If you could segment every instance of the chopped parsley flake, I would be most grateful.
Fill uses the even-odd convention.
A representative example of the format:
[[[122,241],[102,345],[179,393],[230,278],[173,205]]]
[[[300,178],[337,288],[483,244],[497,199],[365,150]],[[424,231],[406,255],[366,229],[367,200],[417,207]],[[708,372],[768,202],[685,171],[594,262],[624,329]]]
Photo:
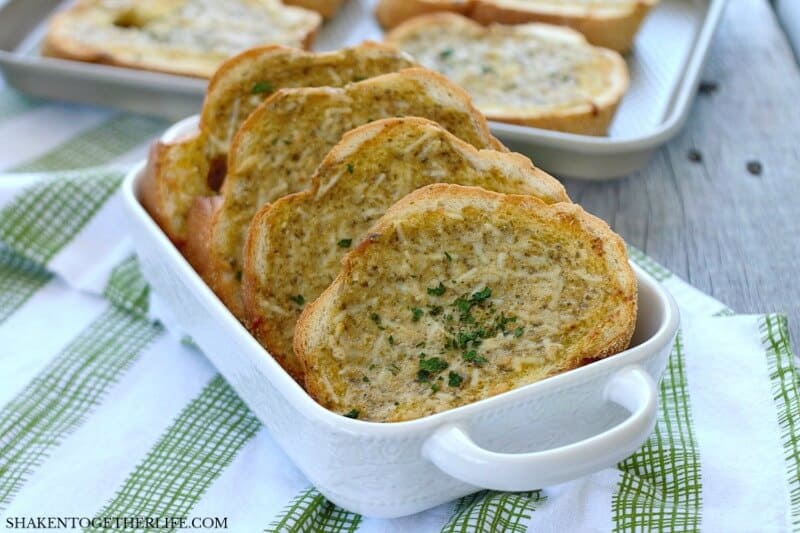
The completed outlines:
[[[412,317],[412,321],[415,322],[419,321],[419,320],[423,314],[424,313],[422,309],[416,307],[412,307],[411,310],[413,316]]]
[[[463,298],[458,298],[453,305],[460,311],[462,315],[468,314],[472,307],[472,303],[467,300]]]
[[[381,316],[374,312],[370,314],[370,318],[375,324],[380,325],[381,323]]]
[[[369,377],[365,375],[362,378],[362,382],[367,383],[371,382],[370,381]]]
[[[443,307],[441,306],[433,306],[429,307],[429,314],[432,316],[437,316],[443,312]]]
[[[429,288],[431,287],[427,288],[427,292],[429,295],[436,296],[441,296],[446,290],[446,288],[441,281],[437,287]]]
[[[519,327],[514,330],[514,337],[519,337],[523,334],[524,330],[524,328],[523,327]]]
[[[440,390],[440,386],[439,383],[433,383],[431,386],[431,390],[434,394],[438,392]]]
[[[400,372],[400,368],[394,363],[393,363],[388,367],[391,374],[395,376]]]
[[[451,387],[458,387],[462,384],[463,380],[462,376],[456,372],[450,370],[448,377],[448,385]]]
[[[347,413],[343,415],[343,416],[354,419],[358,419],[360,412],[358,409],[352,409]]]
[[[426,359],[424,353],[420,353],[419,369],[417,375],[417,381],[422,382],[428,382],[434,375],[438,374],[448,368],[449,364],[445,361],[437,357],[433,357]]]
[[[348,248],[350,247],[352,243],[352,239],[350,238],[346,238],[348,239],[343,239],[339,240],[337,244],[341,248]]]
[[[264,81],[262,81],[254,84],[252,88],[252,94],[270,93],[274,91],[274,87],[272,83]]]
[[[354,165],[349,163],[347,165],[347,171],[351,174],[355,173],[354,172]]]
[[[390,345],[394,345],[395,343],[393,336],[390,335],[388,338],[388,341]]]
[[[490,297],[491,297],[492,291],[490,287],[486,287],[480,291],[473,293],[470,299],[471,302],[476,303],[484,301]]]
[[[445,251],[444,254],[447,261],[450,262],[452,261],[452,258],[449,253]]]
[[[297,294],[299,295],[289,297],[290,300],[300,306],[304,305],[305,301],[303,295]]]
[[[364,80],[368,78],[364,76],[354,76],[353,81],[356,82],[364,81]]]
[[[481,356],[478,356],[476,350],[471,350],[462,354],[464,361],[475,364],[480,365],[487,362],[487,359]]]
[[[452,48],[446,48],[439,53],[439,57],[444,60],[445,59],[447,59],[453,55],[454,51]]]

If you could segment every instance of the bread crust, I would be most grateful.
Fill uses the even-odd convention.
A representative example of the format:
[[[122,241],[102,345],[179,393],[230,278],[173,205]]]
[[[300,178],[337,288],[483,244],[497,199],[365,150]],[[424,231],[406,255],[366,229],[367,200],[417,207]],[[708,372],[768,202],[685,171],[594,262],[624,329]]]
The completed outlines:
[[[335,245],[336,239],[330,230],[334,226],[346,225],[352,242],[358,242],[373,220],[396,199],[416,188],[438,181],[466,184],[478,184],[494,190],[534,195],[550,203],[570,201],[562,185],[549,175],[533,166],[529,159],[519,154],[476,149],[429,120],[418,118],[398,118],[376,121],[346,133],[341,140],[325,157],[312,178],[309,190],[285,196],[259,210],[250,225],[244,252],[243,283],[244,322],[251,332],[276,360],[298,381],[302,381],[302,369],[291,348],[291,335],[299,305],[290,299],[300,294],[304,301],[312,302],[338,273],[338,261],[346,250]],[[409,146],[421,146],[424,141],[427,165],[414,162],[413,152],[407,159],[399,159],[397,151]],[[424,178],[425,168],[449,168],[448,163],[459,171],[446,170],[440,178]],[[360,193],[355,190],[376,172],[375,167],[381,168],[381,177]],[[403,167],[417,169],[413,178],[401,177]],[[351,211],[350,206],[360,205],[358,214]],[[345,208],[335,209],[336,202],[344,202]],[[313,265],[311,273],[301,267]],[[383,147],[391,149],[376,155]],[[345,175],[343,169],[353,169]]]
[[[206,197],[198,197],[194,199],[187,221],[187,231],[190,236],[185,245],[181,250],[182,254],[199,275],[204,279],[209,279],[212,274],[212,267],[209,248],[213,220],[222,204],[222,197],[218,195]]]
[[[415,116],[424,115],[441,123],[474,145],[505,151],[503,144],[492,136],[485,118],[472,104],[466,92],[439,74],[423,68],[411,68],[395,73],[379,76],[340,88],[326,88],[282,89],[276,92],[253,112],[237,132],[230,151],[228,172],[222,190],[224,204],[215,220],[211,246],[214,270],[210,286],[239,319],[243,318],[241,284],[243,257],[247,228],[260,207],[282,196],[308,189],[314,170],[343,134],[357,125],[388,116],[404,115]],[[330,119],[326,112],[332,109],[337,112],[344,110],[343,118]],[[309,142],[308,131],[314,131],[316,144]],[[274,160],[263,156],[275,153]],[[289,144],[278,142],[290,139]]]
[[[660,0],[637,0],[629,6],[618,7],[614,6],[582,6],[565,2],[561,5],[545,2],[510,0],[381,0],[376,11],[379,20],[384,28],[391,29],[405,21],[415,17],[438,12],[450,12],[467,16],[485,25],[496,23],[512,25],[537,22],[571,27],[585,35],[590,43],[622,53],[628,52],[632,47],[635,36],[645,17]]]
[[[376,405],[367,391],[363,395],[372,400],[348,405],[342,398],[349,387],[360,387],[356,399],[371,386],[336,380],[337,373],[348,372],[355,363],[347,352],[347,345],[338,344],[340,351],[333,357],[331,327],[338,329],[343,325],[336,317],[346,316],[361,294],[380,290],[376,287],[360,288],[367,266],[377,264],[367,260],[373,254],[382,254],[387,246],[395,246],[396,227],[418,216],[417,220],[429,220],[421,214],[443,209],[467,208],[490,213],[504,213],[518,225],[539,224],[557,227],[567,241],[571,238],[586,243],[592,254],[592,260],[607,267],[608,277],[605,282],[612,316],[602,315],[600,323],[580,326],[577,340],[565,348],[560,360],[544,375],[535,380],[572,369],[624,350],[630,342],[636,323],[637,289],[636,278],[628,262],[624,243],[606,224],[574,204],[560,203],[548,205],[533,197],[493,193],[479,188],[437,184],[417,190],[396,203],[369,231],[369,236],[344,257],[340,274],[318,299],[303,311],[295,331],[294,348],[304,367],[306,391],[324,407],[343,413],[353,408],[361,412],[360,418],[376,421],[397,421],[415,418],[474,401],[531,382],[523,375],[492,374],[486,389],[462,389],[462,396],[432,404],[414,395],[419,386],[413,380],[389,381],[383,385],[390,396],[398,398],[407,392],[402,403]],[[340,302],[348,302],[347,312],[339,308]],[[371,269],[367,279],[380,275]],[[386,397],[382,390],[377,393],[378,398]],[[570,335],[568,329],[558,335]],[[446,249],[448,243],[437,243]],[[397,289],[399,303],[402,292]],[[349,326],[344,325],[343,336]]]
[[[627,53],[632,48],[634,39],[643,20],[658,0],[637,0],[629,9],[617,10],[605,10],[588,8],[553,7],[545,4],[537,5],[532,1],[521,7],[518,2],[503,0],[475,0],[470,16],[480,23],[518,24],[536,22],[568,26],[582,33],[590,43],[622,53]]]
[[[599,59],[596,65],[597,70],[607,75],[610,81],[608,88],[603,93],[594,95],[589,102],[584,101],[571,105],[546,106],[536,110],[523,110],[501,102],[490,107],[482,106],[481,110],[489,120],[578,134],[598,136],[605,135],[621,100],[630,85],[627,66],[621,55],[613,50],[590,47]],[[528,24],[516,26],[495,25],[483,26],[468,18],[451,13],[435,13],[414,18],[396,27],[385,36],[386,42],[403,49],[403,42],[414,36],[428,32],[434,35],[442,34],[441,29],[452,30],[457,29],[461,35],[476,35],[475,40],[490,35],[509,36],[518,39],[533,38],[537,39],[546,38],[557,39],[573,46],[591,47],[581,33],[568,28],[539,24]]]
[[[376,7],[375,15],[378,21],[384,29],[391,29],[409,19],[426,14],[446,11],[464,15],[468,15],[472,7],[473,0],[381,0]]]
[[[284,0],[285,4],[304,8],[318,12],[321,15],[325,18],[328,19],[334,16],[341,6],[343,0]]]
[[[83,0],[65,11],[55,14],[50,20],[47,33],[42,46],[42,55],[77,61],[86,62],[200,78],[209,78],[224,59],[210,60],[199,55],[194,58],[189,57],[177,58],[172,54],[166,54],[163,58],[149,53],[143,55],[116,53],[107,48],[85,42],[75,36],[72,26],[79,22],[92,22],[99,27],[115,26],[115,17],[123,15],[126,6],[121,7],[118,13],[103,8],[98,1]],[[304,13],[306,20],[304,33],[297,41],[297,45],[307,49],[311,47],[322,23],[322,19],[319,14],[296,7],[285,6],[281,9],[295,10],[297,14]]]

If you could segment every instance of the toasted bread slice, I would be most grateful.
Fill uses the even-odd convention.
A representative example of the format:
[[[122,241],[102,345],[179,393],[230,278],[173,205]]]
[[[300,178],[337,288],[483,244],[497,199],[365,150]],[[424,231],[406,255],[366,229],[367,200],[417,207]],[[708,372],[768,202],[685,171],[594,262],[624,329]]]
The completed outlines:
[[[341,6],[343,0],[284,0],[285,4],[309,9],[317,12],[327,19],[335,15]]]
[[[389,46],[369,42],[330,53],[315,54],[292,48],[271,46],[249,50],[225,62],[211,79],[201,115],[198,134],[170,142],[157,142],[151,152],[147,171],[142,186],[144,205],[167,235],[179,246],[184,245],[187,233],[186,224],[190,207],[197,196],[209,196],[217,192],[226,172],[227,154],[233,136],[247,116],[265,99],[278,89],[286,87],[337,86],[414,66],[409,56]]]
[[[657,4],[659,0],[381,0],[376,10],[376,16],[384,28],[390,29],[412,18],[437,12],[450,12],[468,16],[482,24],[521,24],[535,22],[568,26],[582,33],[592,44],[624,53],[631,49],[636,34],[647,13]]]
[[[340,270],[340,261],[350,247],[358,242],[376,219],[397,200],[416,189],[436,182],[446,182],[477,186],[500,192],[533,195],[549,203],[569,201],[563,186],[552,177],[536,168],[526,157],[516,154],[476,149],[448,132],[435,123],[419,118],[403,118],[377,121],[349,132],[328,154],[313,176],[310,189],[284,197],[260,210],[250,225],[244,256],[243,291],[246,324],[254,335],[292,376],[300,380],[302,369],[293,352],[292,344],[295,323],[306,302],[314,301],[333,280]]]
[[[482,24],[498,23],[503,24],[517,24],[535,22],[564,25],[568,26],[582,33],[592,44],[625,53],[632,48],[635,35],[648,12],[657,4],[659,0],[475,0],[470,16]]]
[[[409,19],[422,15],[439,12],[450,12],[468,15],[473,6],[473,0],[380,0],[375,11],[376,18],[383,28],[390,29]]]
[[[476,105],[488,119],[581,134],[604,135],[618,105],[628,86],[628,72],[625,60],[615,51],[591,46],[581,34],[568,28],[539,24],[482,26],[467,18],[452,13],[438,13],[412,19],[391,31],[386,38],[387,42],[410,53],[425,66],[443,73],[470,93]]]
[[[210,77],[225,59],[250,47],[267,44],[279,44],[296,47],[310,47],[322,20],[319,14],[302,8],[286,6],[277,0],[237,0],[222,2],[210,0],[82,0],[52,18],[43,46],[43,54],[55,57],[198,77]]]
[[[211,245],[212,279],[208,281],[217,294],[236,316],[242,318],[241,280],[243,264],[243,250],[247,228],[259,208],[288,194],[309,188],[314,171],[331,148],[336,145],[347,131],[378,119],[397,116],[417,116],[434,120],[456,136],[479,148],[505,149],[490,133],[484,117],[472,105],[467,93],[437,73],[424,69],[408,69],[398,73],[388,74],[339,88],[281,89],[249,116],[236,135],[229,156],[229,168],[222,190],[223,204],[214,220]]]
[[[553,375],[624,350],[630,341],[636,320],[637,286],[622,240],[603,222],[571,203],[547,204],[531,196],[500,194],[473,187],[439,184],[417,190],[397,203],[370,229],[366,238],[342,260],[342,270],[330,287],[302,313],[295,330],[294,349],[304,366],[306,390],[324,407],[371,421],[396,421],[413,419],[473,402]]]

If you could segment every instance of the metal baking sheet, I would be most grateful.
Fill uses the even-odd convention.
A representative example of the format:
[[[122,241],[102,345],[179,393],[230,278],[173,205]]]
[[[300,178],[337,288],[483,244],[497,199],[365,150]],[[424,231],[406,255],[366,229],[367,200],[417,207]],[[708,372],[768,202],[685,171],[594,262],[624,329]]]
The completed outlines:
[[[616,114],[607,137],[593,137],[492,122],[492,131],[511,148],[531,156],[538,166],[556,175],[588,179],[609,179],[628,175],[646,165],[655,149],[675,135],[685,122],[697,87],[710,42],[727,0],[661,0],[645,21],[637,37],[634,50],[627,58],[631,76],[631,85]],[[42,97],[112,106],[125,110],[176,119],[199,112],[206,85],[205,80],[42,57],[39,51],[48,16],[70,3],[56,0],[9,0],[0,11],[0,66],[8,83],[22,91]],[[355,44],[365,39],[381,40],[382,32],[373,16],[375,0],[346,0],[340,12],[324,26],[317,39],[314,49],[322,51]]]

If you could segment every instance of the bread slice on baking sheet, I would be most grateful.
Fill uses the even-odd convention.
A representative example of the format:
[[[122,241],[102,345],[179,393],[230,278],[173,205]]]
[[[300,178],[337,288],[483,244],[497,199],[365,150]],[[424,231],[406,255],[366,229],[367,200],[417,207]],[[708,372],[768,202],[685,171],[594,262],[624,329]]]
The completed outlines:
[[[283,5],[279,0],[235,0],[222,2],[211,0],[80,0],[68,9],[53,16],[43,45],[43,53],[48,56],[198,77],[210,77],[224,60],[251,47],[268,44],[277,44],[305,48],[310,47],[322,20],[319,14],[305,9]]]
[[[470,16],[482,24],[498,23],[503,24],[514,24],[538,22],[568,26],[582,33],[592,44],[625,53],[632,48],[635,36],[646,16],[659,0],[475,0]]]
[[[396,421],[413,419],[473,402],[577,367],[624,350],[629,344],[636,322],[637,286],[622,240],[601,221],[572,203],[547,204],[531,196],[505,195],[473,187],[439,184],[417,190],[394,205],[369,231],[366,238],[345,256],[340,273],[330,287],[302,313],[295,331],[294,350],[304,366],[306,390],[322,405],[336,412],[372,421]]]
[[[358,243],[372,224],[396,201],[417,188],[439,182],[478,186],[499,192],[534,195],[549,203],[569,200],[563,187],[558,181],[533,166],[529,159],[518,154],[476,149],[448,132],[435,123],[419,118],[400,118],[377,121],[351,131],[330,151],[312,177],[310,189],[284,197],[262,208],[250,224],[243,262],[243,290],[246,326],[291,375],[300,381],[302,369],[294,355],[292,345],[295,323],[305,304],[313,302],[339,273],[341,258]]]
[[[647,14],[657,4],[659,0],[381,0],[376,9],[376,16],[384,28],[390,29],[414,17],[439,12],[451,12],[468,16],[483,24],[520,24],[536,22],[567,26],[581,32],[592,44],[625,53],[631,49],[636,34]]]
[[[210,81],[201,115],[198,133],[170,142],[156,142],[152,149],[142,186],[143,204],[172,241],[181,247],[186,241],[188,215],[195,198],[213,195],[218,191],[226,172],[228,150],[232,139],[241,124],[257,106],[277,90],[284,87],[337,86],[414,66],[409,56],[386,45],[367,42],[334,52],[317,54],[280,46],[267,46],[246,51],[223,63]]]
[[[222,189],[223,203],[213,222],[210,260],[213,264],[210,285],[237,317],[242,317],[241,286],[243,249],[248,225],[260,207],[288,194],[308,189],[314,172],[330,149],[337,144],[345,133],[361,125],[383,118],[402,116],[416,116],[433,120],[458,137],[478,148],[506,149],[490,134],[485,118],[471,103],[469,96],[460,88],[437,73],[424,69],[409,69],[373,78],[341,88],[281,89],[249,116],[235,137],[229,156],[229,169]]]
[[[596,135],[605,134],[621,99],[628,88],[628,70],[624,59],[616,52],[590,45],[581,34],[569,28],[540,24],[482,26],[467,18],[449,13],[438,13],[413,19],[397,27],[386,36],[386,42],[408,52],[424,66],[439,71],[468,91],[479,109],[492,120],[581,134]]]

